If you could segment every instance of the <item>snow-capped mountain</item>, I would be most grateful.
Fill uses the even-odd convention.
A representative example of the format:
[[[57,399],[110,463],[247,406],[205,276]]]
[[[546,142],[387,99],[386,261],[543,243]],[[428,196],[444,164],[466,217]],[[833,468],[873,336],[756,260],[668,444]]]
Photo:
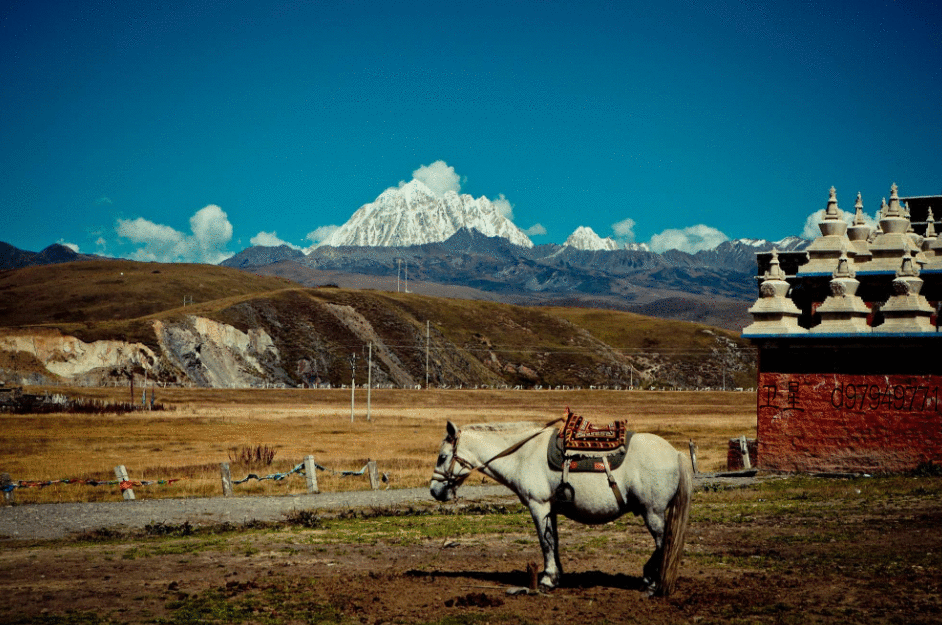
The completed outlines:
[[[728,242],[730,245],[737,244],[743,247],[747,247],[766,249],[773,247],[779,251],[794,251],[804,249],[811,241],[795,236],[789,236],[774,242],[770,242],[764,239],[755,239],[743,238]]]
[[[564,246],[572,247],[577,249],[589,251],[605,250],[612,251],[620,249],[618,243],[609,237],[603,238],[596,234],[591,227],[579,226],[565,241]]]
[[[375,200],[357,210],[350,219],[322,243],[333,247],[346,246],[403,247],[445,241],[461,228],[472,228],[487,236],[501,237],[520,247],[533,248],[533,242],[499,210],[497,206],[485,197],[475,198],[469,195],[448,191],[438,197],[421,181],[414,179],[401,187],[387,189]]]

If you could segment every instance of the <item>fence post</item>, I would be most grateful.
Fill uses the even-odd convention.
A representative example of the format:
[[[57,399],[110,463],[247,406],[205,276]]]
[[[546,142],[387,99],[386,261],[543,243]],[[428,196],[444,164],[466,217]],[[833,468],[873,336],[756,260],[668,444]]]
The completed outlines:
[[[697,456],[697,445],[690,438],[689,443],[689,450],[693,472],[695,475],[698,474]]]
[[[5,473],[0,473],[0,489],[2,489],[4,494],[4,502],[8,504],[13,504],[15,500],[15,488],[12,487],[13,481],[9,473],[3,472]]]
[[[378,490],[380,486],[376,461],[369,460],[367,464],[371,488],[373,490]]]
[[[319,493],[319,490],[317,482],[316,469],[314,458],[312,455],[307,455],[304,459],[305,476],[306,478],[308,493],[313,494]]]
[[[229,463],[221,463],[220,467],[221,469],[221,478],[223,493],[224,497],[229,497],[233,495],[233,490],[231,472]]]
[[[751,462],[749,453],[748,446],[746,439],[744,435],[742,435],[739,440],[742,456],[744,469],[751,469]]]
[[[120,483],[127,482],[129,481],[128,473],[124,465],[115,466],[115,474]],[[122,489],[122,493],[124,500],[135,500],[135,496],[133,488]]]

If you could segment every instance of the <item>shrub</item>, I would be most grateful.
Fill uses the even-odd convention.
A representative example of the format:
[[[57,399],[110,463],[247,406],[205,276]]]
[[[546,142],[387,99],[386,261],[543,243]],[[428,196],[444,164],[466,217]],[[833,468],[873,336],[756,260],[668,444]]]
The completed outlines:
[[[244,446],[240,447],[234,447],[230,448],[228,453],[231,464],[240,465],[246,467],[269,466],[271,465],[276,454],[276,449],[267,445]]]

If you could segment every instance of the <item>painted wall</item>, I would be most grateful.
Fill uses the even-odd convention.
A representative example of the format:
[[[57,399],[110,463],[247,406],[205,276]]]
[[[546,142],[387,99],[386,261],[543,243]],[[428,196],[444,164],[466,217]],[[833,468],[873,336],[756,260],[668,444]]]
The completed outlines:
[[[760,372],[757,399],[759,467],[776,471],[879,472],[910,470],[926,460],[942,465],[942,374],[873,374]],[[926,353],[927,357],[935,359],[937,354]]]

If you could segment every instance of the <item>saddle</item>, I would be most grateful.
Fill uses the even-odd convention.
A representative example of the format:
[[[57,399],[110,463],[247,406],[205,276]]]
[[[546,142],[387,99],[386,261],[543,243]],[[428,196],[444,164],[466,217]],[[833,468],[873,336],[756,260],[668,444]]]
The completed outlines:
[[[603,472],[607,474],[609,482],[620,504],[623,505],[622,497],[616,486],[611,471],[621,466],[627,454],[627,448],[633,433],[627,430],[627,420],[620,420],[603,426],[595,425],[567,408],[567,413],[563,427],[557,430],[548,445],[547,458],[550,469],[563,472],[562,481],[556,492],[556,501],[563,503],[572,502],[574,495],[573,487],[568,483],[568,472]]]

